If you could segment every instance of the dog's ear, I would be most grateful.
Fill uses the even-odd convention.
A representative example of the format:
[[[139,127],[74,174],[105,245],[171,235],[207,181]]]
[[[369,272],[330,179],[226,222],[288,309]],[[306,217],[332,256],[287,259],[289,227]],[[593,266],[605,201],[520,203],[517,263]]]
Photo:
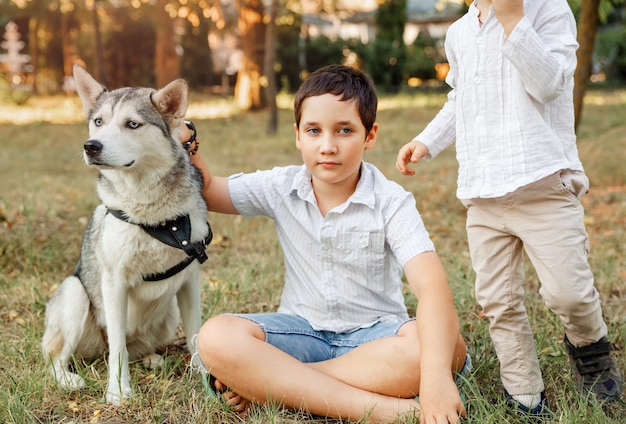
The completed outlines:
[[[170,125],[170,127],[176,127],[180,125],[182,119],[185,115],[188,104],[188,85],[186,81],[182,79],[178,79],[171,82],[161,89],[152,94],[151,99],[157,109],[166,119]]]
[[[84,112],[88,117],[97,99],[106,89],[106,88],[92,77],[87,70],[78,64],[74,64],[73,69],[73,73],[77,91],[82,103]]]

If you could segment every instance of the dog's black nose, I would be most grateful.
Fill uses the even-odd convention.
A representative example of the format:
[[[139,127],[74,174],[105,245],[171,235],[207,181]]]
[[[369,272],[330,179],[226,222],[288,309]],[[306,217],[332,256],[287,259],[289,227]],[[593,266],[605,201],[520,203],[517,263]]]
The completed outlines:
[[[102,143],[96,140],[88,140],[84,145],[84,149],[85,153],[89,156],[95,156],[99,154],[102,150],[103,146]]]

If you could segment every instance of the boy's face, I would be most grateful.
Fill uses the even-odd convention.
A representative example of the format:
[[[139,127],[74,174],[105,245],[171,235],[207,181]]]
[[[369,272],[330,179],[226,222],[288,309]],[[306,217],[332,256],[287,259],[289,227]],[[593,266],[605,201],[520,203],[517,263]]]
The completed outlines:
[[[341,101],[339,96],[328,94],[306,98],[301,107],[302,114],[299,127],[294,125],[296,133],[296,146],[301,152],[304,164],[312,174],[314,188],[329,184],[337,188],[342,187],[348,190],[354,190],[359,178],[359,172],[364,150],[374,148],[376,138],[377,124],[367,133],[361,121],[356,104],[352,101]]]

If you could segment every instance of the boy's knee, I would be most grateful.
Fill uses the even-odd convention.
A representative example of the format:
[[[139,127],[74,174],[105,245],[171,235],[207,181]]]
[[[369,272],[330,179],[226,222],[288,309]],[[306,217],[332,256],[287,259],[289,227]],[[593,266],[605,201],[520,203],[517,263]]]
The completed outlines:
[[[197,343],[198,351],[202,359],[207,358],[211,358],[214,360],[220,360],[232,356],[233,350],[238,350],[238,344],[243,343],[251,337],[258,338],[264,338],[264,333],[257,324],[247,319],[237,316],[226,314],[215,316],[206,321],[199,330]]]
[[[228,346],[229,332],[228,318],[222,314],[211,318],[203,324],[198,333],[197,344],[197,348],[200,355],[203,360],[206,358],[214,358],[223,349]]]
[[[595,307],[595,305],[598,301],[598,294],[593,289],[591,293],[585,293],[580,291],[568,289],[569,290],[560,290],[552,292],[544,289],[542,292],[546,305],[555,313],[569,315],[578,311],[583,310],[589,307]]]

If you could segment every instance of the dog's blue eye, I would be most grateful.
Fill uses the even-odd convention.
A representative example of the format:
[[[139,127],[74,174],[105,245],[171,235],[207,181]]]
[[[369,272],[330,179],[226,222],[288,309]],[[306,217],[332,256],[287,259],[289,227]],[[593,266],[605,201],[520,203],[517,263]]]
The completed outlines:
[[[101,126],[103,124],[103,120],[101,118],[98,118],[94,119],[94,124],[97,126]]]
[[[136,129],[140,127],[140,124],[134,121],[128,121],[127,126],[131,129]]]

